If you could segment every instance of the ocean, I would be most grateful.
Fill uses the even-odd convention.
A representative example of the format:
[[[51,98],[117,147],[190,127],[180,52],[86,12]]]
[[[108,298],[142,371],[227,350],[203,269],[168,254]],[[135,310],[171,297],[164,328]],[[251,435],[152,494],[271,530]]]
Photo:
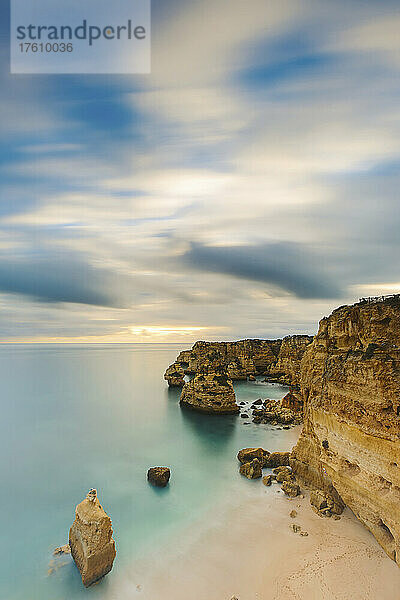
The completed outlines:
[[[159,344],[27,345],[0,345],[0,370],[2,417],[0,423],[0,458],[2,530],[0,550],[0,600],[79,600],[84,598],[111,599],[110,581],[117,581],[129,564],[151,554],[168,540],[172,547],[179,545],[180,535],[212,507],[240,494],[246,487],[257,485],[239,475],[236,454],[243,447],[260,445],[269,450],[284,450],[282,439],[290,440],[294,432],[280,431],[267,425],[244,424],[250,420],[234,416],[207,416],[179,407],[179,390],[169,389],[162,376],[166,368],[186,346]],[[113,571],[97,585],[87,590],[82,585],[79,573],[70,556],[52,557],[53,549],[67,542],[69,528],[74,519],[74,509],[92,486],[98,490],[99,499],[112,520],[117,553]],[[235,382],[237,401],[250,402],[258,398],[281,399],[288,389],[280,385],[263,383],[261,379],[256,382]],[[155,465],[166,465],[171,467],[171,481],[166,489],[151,488],[146,479],[147,468]]]

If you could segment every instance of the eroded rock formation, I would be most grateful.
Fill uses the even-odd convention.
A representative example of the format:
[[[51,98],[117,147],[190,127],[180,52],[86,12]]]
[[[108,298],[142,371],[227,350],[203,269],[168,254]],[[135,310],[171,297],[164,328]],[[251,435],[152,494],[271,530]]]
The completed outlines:
[[[192,349],[181,352],[174,364],[180,366],[186,374],[195,374],[200,372],[205,368],[216,371],[225,371],[232,380],[246,379],[247,377],[268,371],[277,360],[281,343],[281,340],[242,340],[235,342],[211,342],[199,341],[195,343]]]
[[[235,414],[239,413],[239,407],[237,404],[232,382],[225,373],[217,372],[204,372],[196,375],[188,382],[186,382],[183,388],[180,401],[181,405],[189,407],[200,412],[212,414]]]
[[[167,467],[151,467],[147,473],[147,478],[150,483],[158,487],[165,487],[168,483],[170,479],[170,469]]]
[[[277,360],[270,368],[269,373],[276,380],[283,384],[290,385],[298,385],[300,382],[300,370],[301,361],[307,348],[313,340],[312,336],[304,335],[295,335],[285,337],[282,341]]]
[[[87,587],[94,583],[111,571],[116,554],[115,543],[112,537],[112,531],[111,520],[99,503],[96,490],[90,490],[85,499],[76,507],[74,524],[70,527],[69,542],[72,556],[81,574],[83,584]]]
[[[270,423],[274,425],[280,424],[287,425],[294,425],[302,423],[302,411],[295,412],[288,408],[283,408],[280,402],[270,399],[266,399],[259,405],[252,407],[252,419],[255,424],[264,423]]]
[[[173,363],[173,364],[169,366],[164,375],[164,379],[168,382],[169,387],[183,387],[185,382],[184,377],[184,373],[183,369],[181,365],[177,363]]]
[[[256,458],[251,461],[252,462],[247,462],[242,464],[239,469],[240,474],[244,476],[249,479],[257,479],[262,477],[262,463]]]
[[[301,436],[293,451],[290,463],[296,475],[312,487],[330,493],[335,503],[342,499],[373,534],[391,558],[400,563],[400,302],[397,297],[375,302],[361,302],[352,306],[341,307],[320,322],[319,332],[303,357],[301,368],[301,389],[305,405],[305,420]]]
[[[299,381],[300,362],[306,348],[312,340],[311,336],[301,335],[296,335],[276,340],[267,340],[251,339],[232,342],[211,342],[199,341],[195,343],[192,349],[181,352],[175,361],[166,372],[165,377],[168,381],[169,375],[183,369],[184,374],[197,374],[206,368],[210,371],[226,372],[230,380],[244,380],[248,378],[253,379],[257,375],[264,374],[270,379],[281,383],[297,385]]]

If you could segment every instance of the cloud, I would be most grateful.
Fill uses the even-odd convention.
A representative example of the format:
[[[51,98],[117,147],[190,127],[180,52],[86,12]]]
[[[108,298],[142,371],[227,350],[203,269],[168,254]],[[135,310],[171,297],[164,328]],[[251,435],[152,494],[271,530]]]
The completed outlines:
[[[96,268],[88,264],[79,256],[74,256],[67,252],[52,255],[43,253],[38,256],[33,252],[31,256],[13,260],[0,260],[0,292],[13,293],[47,302],[61,302],[114,307],[119,303],[111,283],[117,283],[115,275],[103,269]]]
[[[192,267],[206,271],[225,274],[248,280],[256,281],[275,286],[300,298],[339,298],[342,294],[340,289],[319,266],[317,258],[310,253],[305,247],[298,244],[282,243],[240,246],[216,246],[212,247],[199,244],[192,244],[190,249],[183,257],[184,261]]]
[[[353,0],[256,0],[247,6],[240,0],[215,0],[175,0],[168,4],[155,0],[153,7],[153,74],[148,77],[122,78],[47,77],[15,79],[7,74],[0,89],[5,145],[2,175],[5,185],[0,208],[0,248],[8,254],[0,262],[0,317],[4,336],[14,331],[52,336],[107,335],[155,326],[177,332],[180,327],[207,327],[207,337],[220,337],[219,326],[227,337],[278,336],[293,332],[314,332],[316,321],[340,301],[351,301],[363,286],[390,290],[400,279],[396,261],[400,244],[397,198],[400,145],[398,74],[399,56],[397,3],[391,0],[376,3]]]

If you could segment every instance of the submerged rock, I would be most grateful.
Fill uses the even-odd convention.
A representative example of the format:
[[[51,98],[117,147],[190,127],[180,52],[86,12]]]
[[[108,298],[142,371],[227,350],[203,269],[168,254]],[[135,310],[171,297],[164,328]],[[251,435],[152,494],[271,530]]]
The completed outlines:
[[[239,471],[242,475],[249,479],[261,478],[262,474],[262,463],[257,459],[255,459],[250,462],[247,462],[241,465]]]
[[[69,554],[71,553],[71,549],[68,543],[64,545],[56,548],[55,549],[52,554],[56,556],[64,554]]]
[[[147,474],[147,478],[150,483],[156,486],[160,487],[164,487],[168,484],[170,477],[170,469],[167,467],[153,467],[148,470]]]
[[[239,413],[239,407],[237,404],[232,382],[225,373],[211,372],[213,373],[201,373],[197,375],[190,381],[185,383],[182,392],[180,401],[181,405],[186,406],[200,412],[212,414],[235,414]]]
[[[81,503],[76,506],[75,519],[69,534],[69,544],[73,558],[81,574],[83,584],[87,587],[94,583],[111,571],[116,554],[115,543],[112,537],[113,532],[110,518],[99,503],[96,490],[92,489]]]

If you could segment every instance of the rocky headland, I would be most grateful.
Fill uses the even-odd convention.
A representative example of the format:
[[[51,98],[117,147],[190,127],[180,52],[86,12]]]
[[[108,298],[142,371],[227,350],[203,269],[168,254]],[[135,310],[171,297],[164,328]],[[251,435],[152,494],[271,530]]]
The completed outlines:
[[[244,340],[237,342],[197,342],[192,349],[181,353],[174,364],[182,369],[184,373],[196,376],[183,387],[181,402],[204,412],[238,412],[231,380],[248,379],[263,374],[267,380],[290,385],[290,392],[279,402],[261,399],[245,410],[247,418],[251,410],[253,422],[277,424],[296,423],[304,416],[304,423],[298,443],[285,463],[277,464],[267,458],[267,451],[260,449],[245,449],[240,456],[240,471],[245,477],[260,479],[263,469],[291,464],[281,488],[288,495],[298,495],[301,484],[312,489],[311,502],[313,509],[321,516],[337,516],[346,504],[376,538],[388,555],[400,565],[400,296],[364,299],[354,305],[337,308],[329,317],[321,319],[317,336],[289,336],[281,340]],[[205,369],[225,377],[222,389],[211,373],[204,374]],[[277,479],[277,474],[264,475],[263,482],[268,485]],[[222,410],[226,402],[235,410]]]
[[[283,339],[271,340],[250,339],[233,342],[211,342],[199,341],[195,343],[191,350],[186,350],[180,353],[175,362],[166,371],[165,378],[168,379],[170,373],[183,369],[185,375],[194,375],[205,369],[226,372],[231,380],[244,380],[260,375],[264,375],[276,381],[281,381],[286,384],[296,385],[299,380],[300,361],[308,344],[313,340],[311,336],[296,335],[287,337]]]
[[[321,320],[318,333],[304,355],[301,365],[301,390],[305,407],[305,421],[299,441],[293,451],[290,463],[296,476],[312,487],[335,495],[337,500],[341,499],[368,528],[390,557],[400,563],[400,297],[389,297],[381,299],[372,299],[336,309],[330,316]]]

